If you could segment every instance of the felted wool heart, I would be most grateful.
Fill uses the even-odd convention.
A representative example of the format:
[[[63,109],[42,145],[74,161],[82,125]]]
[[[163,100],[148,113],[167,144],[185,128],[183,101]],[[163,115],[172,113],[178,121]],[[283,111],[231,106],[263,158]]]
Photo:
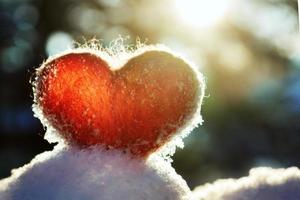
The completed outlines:
[[[35,103],[40,109],[49,124],[58,131],[69,144],[84,147],[94,145],[101,145],[107,148],[113,148],[128,151],[139,157],[145,157],[156,150],[171,139],[176,132],[184,128],[185,124],[195,116],[202,97],[201,83],[194,69],[182,59],[173,55],[169,52],[157,50],[149,50],[133,57],[121,68],[113,70],[110,64],[99,55],[90,51],[74,52],[68,53],[47,61],[38,69],[35,84]]]

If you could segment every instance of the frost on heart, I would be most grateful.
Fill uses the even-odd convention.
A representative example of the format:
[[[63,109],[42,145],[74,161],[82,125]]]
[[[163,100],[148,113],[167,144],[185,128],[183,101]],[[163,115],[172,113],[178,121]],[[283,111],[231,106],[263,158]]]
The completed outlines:
[[[162,48],[154,47],[143,47],[132,53],[128,53],[126,58],[123,54],[123,62],[121,57],[110,56],[103,51],[94,51],[87,49],[77,49],[49,59],[38,69],[34,85],[35,93],[35,104],[34,109],[36,113],[41,113],[43,124],[56,130],[66,143],[82,147],[94,145],[101,145],[107,148],[119,149],[139,157],[146,157],[174,139],[184,135],[201,122],[200,107],[204,91],[203,77],[198,73],[190,63],[168,51]]]
[[[144,46],[132,51],[125,50],[115,52],[114,48],[108,49],[84,47],[67,51],[62,54],[50,58],[37,69],[37,74],[34,83],[34,112],[46,128],[45,138],[50,142],[59,142],[53,151],[43,153],[37,156],[28,164],[18,169],[13,170],[11,177],[4,179],[0,181],[0,199],[8,200],[51,199],[100,199],[104,200],[133,199],[190,199],[191,192],[186,183],[175,171],[166,159],[166,155],[173,154],[176,147],[182,145],[182,138],[201,122],[200,109],[204,92],[204,83],[202,75],[198,73],[193,65],[164,47],[158,46]]]

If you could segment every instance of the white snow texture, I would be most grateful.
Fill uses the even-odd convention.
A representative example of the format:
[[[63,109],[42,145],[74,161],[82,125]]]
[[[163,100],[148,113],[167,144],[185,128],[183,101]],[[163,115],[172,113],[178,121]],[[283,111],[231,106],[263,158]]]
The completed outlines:
[[[131,158],[119,151],[109,150],[109,151],[96,147],[80,150],[73,147],[68,147],[56,147],[53,151],[43,153],[37,156],[28,164],[18,169],[12,170],[12,176],[6,179],[0,180],[0,200],[97,200],[149,200],[165,200],[190,199],[190,190],[182,177],[175,172],[170,163],[165,161],[159,156],[152,155],[147,161]]]
[[[203,186],[197,186],[193,192],[193,199],[198,200],[300,200],[300,170],[295,167],[284,169],[275,169],[264,167],[250,169],[249,177],[245,177],[238,179],[229,179],[219,180],[212,184],[206,184]]]

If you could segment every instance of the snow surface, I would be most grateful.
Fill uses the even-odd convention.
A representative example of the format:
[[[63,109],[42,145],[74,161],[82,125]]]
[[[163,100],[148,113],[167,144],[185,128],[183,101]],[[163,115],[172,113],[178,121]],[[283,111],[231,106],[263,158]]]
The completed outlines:
[[[275,169],[263,167],[251,169],[248,177],[244,177],[239,179],[230,179],[218,180],[214,183],[196,187],[193,192],[193,199],[198,200],[300,200],[300,170],[295,167],[284,169]]]
[[[65,147],[56,147],[53,151],[43,153],[37,156],[28,164],[12,171],[12,176],[6,179],[0,180],[0,200],[31,200],[35,199],[52,200],[82,200],[86,199],[91,200],[121,200],[125,199],[136,200],[163,200],[190,199],[190,190],[181,176],[177,174],[170,164],[158,156],[151,156],[147,161],[143,160],[133,159],[119,151],[109,150],[104,150],[98,147],[89,148],[84,150],[63,146]]]

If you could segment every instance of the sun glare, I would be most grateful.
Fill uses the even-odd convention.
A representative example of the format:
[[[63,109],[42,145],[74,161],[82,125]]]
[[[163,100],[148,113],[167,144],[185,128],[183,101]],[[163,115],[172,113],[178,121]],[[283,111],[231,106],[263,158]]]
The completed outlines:
[[[222,18],[226,12],[229,6],[230,0],[176,0],[176,4],[175,4],[177,11],[178,17],[185,23],[190,26],[197,28],[203,28],[212,26]]]

